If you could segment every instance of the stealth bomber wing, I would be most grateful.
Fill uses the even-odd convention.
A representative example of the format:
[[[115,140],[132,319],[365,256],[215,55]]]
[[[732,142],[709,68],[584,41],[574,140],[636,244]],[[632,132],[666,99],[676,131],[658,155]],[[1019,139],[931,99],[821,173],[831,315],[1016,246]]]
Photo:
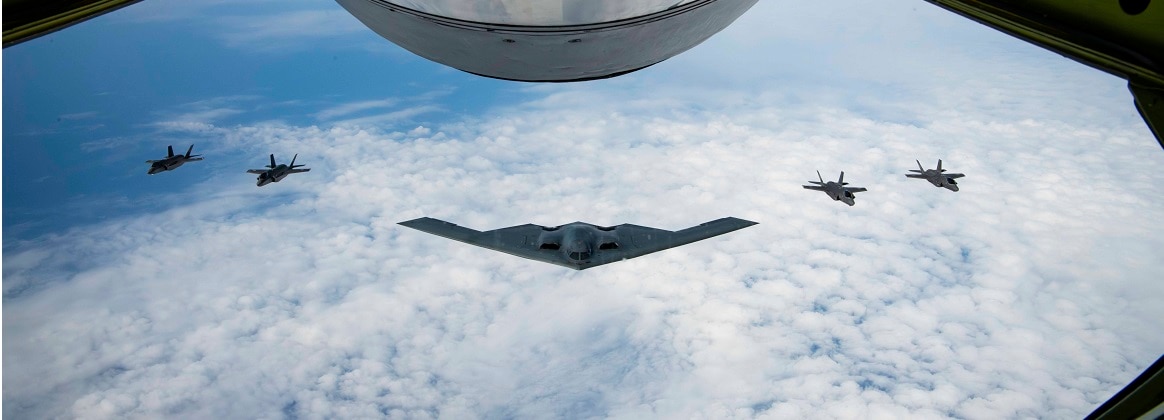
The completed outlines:
[[[487,231],[477,231],[436,219],[424,217],[399,223],[401,225],[439,236],[525,258],[579,270],[637,257],[724,234],[756,224],[757,223],[732,217],[720,219],[678,231],[671,231],[629,224],[605,227],[579,222],[553,227],[528,224]]]

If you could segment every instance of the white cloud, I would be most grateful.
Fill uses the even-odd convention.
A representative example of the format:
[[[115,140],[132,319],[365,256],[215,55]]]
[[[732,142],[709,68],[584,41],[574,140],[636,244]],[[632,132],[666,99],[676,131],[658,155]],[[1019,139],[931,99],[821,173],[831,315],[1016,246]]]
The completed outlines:
[[[99,112],[93,111],[89,111],[85,112],[73,113],[59,115],[57,120],[79,120],[90,119],[95,117],[99,115]]]
[[[399,101],[395,99],[388,99],[363,101],[359,101],[337,105],[323,110],[315,114],[317,119],[322,120],[328,120],[358,112],[381,108],[387,108],[396,105]]]
[[[371,32],[337,4],[330,2],[324,3],[308,0],[267,0],[244,2],[225,0],[208,0],[195,2],[156,0],[149,3],[142,3],[110,15],[108,22],[123,25],[164,25],[171,30],[176,28],[200,34],[219,41],[228,47],[245,49],[254,52],[273,52],[284,53],[318,48],[322,45],[343,48],[356,47],[361,50],[380,51],[380,48],[368,47],[368,40],[381,40],[374,34],[356,42],[340,42],[336,40],[352,35],[363,36]]]
[[[231,95],[190,102],[176,106],[173,110],[158,112],[162,119],[151,124],[160,128],[181,131],[207,130],[213,127],[213,123],[220,121],[226,118],[243,114],[249,109],[254,107],[256,102],[263,98],[255,95]]]
[[[335,124],[363,126],[370,126],[390,124],[422,115],[442,111],[441,107],[437,105],[418,105],[387,112],[359,117],[335,121]]]
[[[334,8],[323,10],[302,10],[254,16],[238,16],[219,18],[218,22],[221,27],[219,35],[228,46],[237,47],[245,46],[250,48],[269,49],[301,48],[303,43],[307,40],[332,38],[349,34],[359,33],[368,30],[359,21],[341,9]]]
[[[446,87],[431,87],[422,93],[406,97],[368,100],[359,100],[342,103],[333,104],[317,112],[313,115],[316,119],[334,124],[361,125],[384,125],[398,122],[399,120],[441,110],[439,100],[452,94],[457,89]],[[350,117],[340,121],[332,121],[341,117]],[[357,118],[352,115],[365,114]],[[369,112],[378,112],[368,116]],[[393,109],[386,112],[382,109]]]
[[[878,60],[872,51],[862,71],[830,72],[826,61],[796,64],[821,71],[796,86],[786,78],[763,79],[768,60],[795,61],[784,42],[815,42],[795,26],[758,24],[771,16],[812,26],[814,14],[760,3],[736,33],[713,38],[706,47],[625,78],[574,85],[530,86],[538,99],[443,124],[385,126],[383,121],[350,121],[328,127],[249,123],[231,128],[173,119],[195,129],[210,130],[223,138],[220,150],[296,150],[313,171],[261,189],[236,177],[212,177],[162,214],[106,222],[7,249],[4,264],[5,414],[16,417],[1078,417],[1106,399],[1164,350],[1155,326],[1164,267],[1162,229],[1139,221],[1164,217],[1158,196],[1163,155],[1131,108],[1119,81],[1017,44],[958,44],[963,49]],[[530,222],[549,225],[577,220],[677,229],[727,215],[755,220],[761,225],[657,254],[577,273],[406,230],[394,224],[414,217],[433,216],[481,230]],[[839,24],[857,45],[821,52],[844,64],[851,50],[920,39],[939,38],[931,25],[985,34],[927,6],[917,6],[937,21],[884,17],[903,24],[902,39],[869,42],[867,27]],[[817,169],[869,188],[855,208],[801,188]],[[917,159],[966,173],[961,192],[953,193],[901,176]],[[705,64],[733,48],[768,51],[726,70]],[[789,33],[772,37],[754,35],[778,27]]]
[[[257,6],[261,8],[275,6],[290,8],[317,4],[310,0],[260,0],[249,2],[245,5],[231,0],[208,0],[192,2],[159,0],[154,2],[136,4],[117,13],[109,15],[114,21],[129,23],[171,22],[175,21],[196,20],[221,16],[224,10],[236,10],[241,6]]]

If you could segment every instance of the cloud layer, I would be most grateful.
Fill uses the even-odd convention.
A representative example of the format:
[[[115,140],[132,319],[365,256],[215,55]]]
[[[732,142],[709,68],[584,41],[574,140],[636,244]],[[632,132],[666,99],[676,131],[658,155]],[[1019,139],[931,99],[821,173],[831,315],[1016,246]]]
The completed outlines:
[[[439,127],[394,130],[345,125],[325,127],[264,124],[215,129],[231,144],[299,154],[315,170],[258,191],[246,180],[215,178],[191,193],[205,198],[158,214],[76,230],[5,255],[5,410],[8,415],[104,417],[146,416],[219,417],[341,416],[446,417],[802,417],[811,413],[834,417],[939,417],[1078,416],[1106,398],[1164,346],[1148,322],[1164,314],[1148,303],[1160,295],[1161,235],[1125,220],[1160,217],[1152,145],[1138,127],[1106,127],[1051,120],[980,121],[973,109],[943,111],[953,117],[910,124],[876,121],[842,108],[767,106],[763,94],[710,111],[673,97],[633,100],[614,94],[566,89],[527,104]],[[593,270],[576,272],[494,253],[400,228],[393,223],[425,214],[483,230],[530,222],[551,225],[580,220],[601,224],[636,223],[674,229],[733,214],[762,224],[712,240]],[[818,169],[870,189],[851,209],[798,186]],[[900,176],[916,159],[938,159],[968,176],[957,194]],[[659,101],[677,105],[657,113]]]

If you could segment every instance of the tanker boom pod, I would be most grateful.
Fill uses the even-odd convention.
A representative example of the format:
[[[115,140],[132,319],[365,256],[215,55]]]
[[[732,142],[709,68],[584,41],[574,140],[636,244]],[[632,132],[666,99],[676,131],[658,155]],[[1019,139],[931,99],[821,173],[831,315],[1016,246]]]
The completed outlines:
[[[422,57],[470,73],[499,79],[535,82],[568,82],[608,78],[639,70],[672,57],[697,45],[728,26],[758,1],[753,0],[349,0],[336,0],[340,5],[375,32],[394,43]]]

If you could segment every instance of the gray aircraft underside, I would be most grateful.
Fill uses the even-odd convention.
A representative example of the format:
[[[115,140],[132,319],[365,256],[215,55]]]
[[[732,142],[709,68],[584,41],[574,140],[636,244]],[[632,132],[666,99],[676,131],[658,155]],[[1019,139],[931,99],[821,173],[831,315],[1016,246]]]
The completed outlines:
[[[436,219],[424,217],[399,223],[404,226],[450,239],[525,258],[579,270],[637,257],[724,234],[757,224],[749,221],[732,217],[720,219],[678,231],[671,231],[629,224],[605,227],[579,222],[553,227],[528,224],[487,231],[477,231]]]
[[[150,175],[173,170],[181,166],[186,162],[199,161],[204,159],[199,155],[191,155],[193,146],[192,144],[184,155],[175,155],[172,146],[167,146],[168,154],[165,158],[158,160],[147,160],[146,163],[152,164],[147,173]]]
[[[309,168],[301,169],[296,169],[306,165],[295,165],[296,154],[293,158],[290,164],[276,164],[275,158],[273,154],[270,155],[270,163],[266,169],[255,169],[247,170],[247,173],[258,174],[256,185],[261,187],[272,182],[278,182],[290,174],[306,172],[311,170]]]
[[[862,187],[846,187],[847,183],[843,181],[844,171],[840,172],[840,176],[837,182],[830,181],[824,182],[818,170],[817,172],[819,181],[807,181],[813,185],[804,185],[803,188],[812,190],[825,192],[830,198],[836,201],[840,201],[850,206],[855,205],[855,197],[854,193],[867,191],[867,189]]]
[[[906,177],[912,178],[925,179],[936,187],[946,188],[952,191],[960,191],[955,179],[966,176],[964,174],[956,173],[944,173],[946,169],[942,169],[942,160],[939,158],[936,169],[926,169],[917,161],[919,170],[908,170],[914,174],[905,174]]]
[[[561,82],[591,80],[621,75],[653,65],[692,48],[728,26],[758,1],[754,0],[492,0],[335,0],[345,9],[374,32],[405,49],[430,60],[470,73],[499,79],[544,82]]]

